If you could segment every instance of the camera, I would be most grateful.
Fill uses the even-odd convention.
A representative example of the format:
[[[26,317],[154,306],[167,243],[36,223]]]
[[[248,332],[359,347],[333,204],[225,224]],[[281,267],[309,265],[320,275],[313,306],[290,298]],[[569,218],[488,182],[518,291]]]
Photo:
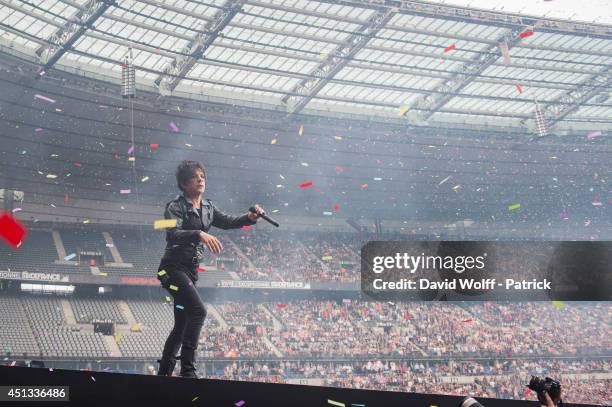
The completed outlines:
[[[549,377],[543,379],[537,376],[532,376],[530,381],[527,387],[532,390],[539,394],[540,394],[546,391],[552,399],[558,398],[560,396],[561,386],[560,382]]]

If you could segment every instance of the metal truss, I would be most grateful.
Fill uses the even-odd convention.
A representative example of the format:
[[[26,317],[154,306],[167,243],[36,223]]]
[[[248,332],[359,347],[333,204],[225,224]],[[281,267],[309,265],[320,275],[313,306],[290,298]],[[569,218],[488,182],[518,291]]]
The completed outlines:
[[[166,96],[170,95],[180,82],[187,74],[204,54],[206,50],[210,47],[217,37],[221,36],[221,31],[226,27],[237,13],[239,13],[246,0],[229,0],[223,7],[213,18],[212,20],[203,27],[202,32],[197,34],[182,51],[180,55],[176,56],[163,70],[163,72],[154,82],[162,96]]]
[[[70,17],[66,23],[55,31],[48,39],[48,44],[39,47],[35,52],[40,62],[43,66],[39,72],[39,76],[42,75],[52,67],[74,44],[106,11],[109,7],[115,4],[115,0],[90,0],[84,4],[74,16]]]
[[[603,90],[609,90],[612,85],[612,66],[608,66],[598,74],[591,77],[572,90],[567,92],[558,98],[555,102],[547,104],[543,109],[549,128],[550,128],[578,109],[584,104],[597,95]]]
[[[329,56],[313,70],[310,74],[313,78],[305,79],[299,82],[290,92],[290,93],[299,95],[288,95],[282,98],[282,102],[286,105],[288,115],[300,112],[331,79],[343,68],[348,64],[353,56],[364,47],[377,32],[384,27],[395,13],[394,9],[384,9],[377,12],[341,45],[331,52]]]
[[[454,97],[463,89],[473,81],[486,69],[495,63],[501,55],[500,46],[498,44],[489,46],[483,53],[477,55],[469,62],[463,64],[458,72],[449,78],[444,80],[432,90],[430,94],[422,96],[412,105],[411,110],[423,111],[419,115],[418,120],[426,121]],[[522,39],[519,34],[524,31],[527,27],[519,27],[508,33],[498,40],[499,43],[506,43],[509,50]]]

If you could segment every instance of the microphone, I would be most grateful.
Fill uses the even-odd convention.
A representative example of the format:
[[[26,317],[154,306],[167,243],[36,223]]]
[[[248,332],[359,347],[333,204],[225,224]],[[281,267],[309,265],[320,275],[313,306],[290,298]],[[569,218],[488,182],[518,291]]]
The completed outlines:
[[[279,227],[279,223],[274,220],[266,215],[264,214],[259,216],[262,218],[273,225],[277,227]],[[253,213],[257,213],[255,207],[253,207],[253,206],[249,208],[249,211]]]

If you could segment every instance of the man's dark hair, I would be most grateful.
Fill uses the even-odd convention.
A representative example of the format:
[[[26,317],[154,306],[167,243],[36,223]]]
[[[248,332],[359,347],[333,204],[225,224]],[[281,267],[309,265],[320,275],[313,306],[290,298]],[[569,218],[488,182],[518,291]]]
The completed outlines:
[[[201,169],[204,174],[204,178],[206,179],[206,172],[204,167],[202,163],[198,161],[184,160],[179,164],[176,174],[178,188],[182,191],[184,191],[183,184],[187,182],[194,176],[197,169]]]

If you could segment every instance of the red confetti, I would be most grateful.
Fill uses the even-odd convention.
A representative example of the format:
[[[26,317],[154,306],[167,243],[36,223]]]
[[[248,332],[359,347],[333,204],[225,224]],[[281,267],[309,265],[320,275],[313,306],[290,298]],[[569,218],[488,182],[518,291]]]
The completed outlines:
[[[444,51],[446,53],[450,51],[455,49],[456,48],[456,44],[453,43],[453,44],[445,48]]]
[[[333,208],[334,211],[339,211],[340,207],[338,203],[334,204],[332,208]]]
[[[152,143],[151,145],[150,143],[150,148],[154,150],[158,148],[159,146],[160,145],[156,143]]]
[[[305,188],[309,187],[313,185],[313,182],[307,182],[300,184],[300,186],[299,187],[303,189],[304,188]]]
[[[27,234],[26,228],[19,222],[6,212],[0,218],[0,237],[4,238],[9,244],[18,249],[21,244],[23,240]]]
[[[68,193],[65,193],[65,205],[68,205],[69,199]]]
[[[516,84],[515,86],[519,94],[521,94],[523,91],[522,86],[520,84]]]
[[[245,225],[241,227],[243,228],[242,229],[246,230],[250,230],[250,226],[246,225]]]
[[[526,38],[531,36],[535,33],[533,31],[529,30],[519,34],[520,38]]]
[[[344,172],[344,168],[341,166],[337,165],[335,168],[336,173],[339,173],[337,174]]]
[[[276,307],[279,309],[283,309],[287,307],[287,304],[278,303],[277,305],[276,303]]]
[[[361,189],[365,189],[368,188],[368,184],[366,183],[367,184],[362,184],[361,187]]]
[[[470,323],[474,320],[470,319],[467,319],[462,321],[465,323]]]
[[[199,272],[204,272],[206,271],[205,268],[201,267],[198,267],[196,270]]]

